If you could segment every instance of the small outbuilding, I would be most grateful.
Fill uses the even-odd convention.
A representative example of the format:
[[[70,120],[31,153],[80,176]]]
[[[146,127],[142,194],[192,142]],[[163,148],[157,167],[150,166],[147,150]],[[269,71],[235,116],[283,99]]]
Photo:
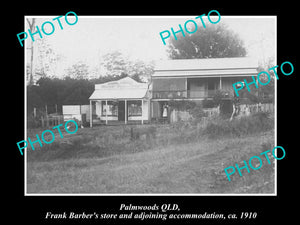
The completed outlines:
[[[126,124],[131,123],[140,123],[142,124],[149,121],[150,115],[150,97],[147,83],[140,83],[129,77],[126,77],[116,81],[107,82],[102,84],[96,84],[95,89],[89,99],[90,101],[90,118],[92,118],[90,121],[90,128],[96,123],[106,123],[104,124],[122,123]]]

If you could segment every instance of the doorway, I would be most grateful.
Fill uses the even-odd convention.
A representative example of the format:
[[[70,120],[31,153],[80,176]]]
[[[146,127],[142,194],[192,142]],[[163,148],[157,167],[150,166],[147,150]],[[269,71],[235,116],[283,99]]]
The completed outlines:
[[[118,121],[125,121],[125,101],[118,101]]]
[[[167,123],[169,122],[170,114],[170,110],[169,106],[168,101],[163,101],[159,102],[160,104],[160,119],[163,123]]]

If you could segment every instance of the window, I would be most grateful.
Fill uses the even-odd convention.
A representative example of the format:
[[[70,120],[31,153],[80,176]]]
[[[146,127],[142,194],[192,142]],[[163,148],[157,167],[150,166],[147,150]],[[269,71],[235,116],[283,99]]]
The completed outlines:
[[[165,91],[185,91],[186,89],[186,79],[184,78],[174,78],[170,79],[170,78],[168,79],[153,79],[153,90],[154,92]]]
[[[207,85],[207,89],[210,90],[216,90],[218,86],[218,82],[219,80],[214,79],[216,78],[210,78],[212,79],[208,79]]]
[[[128,101],[128,116],[142,116],[142,105],[140,100],[136,100],[138,101]]]
[[[106,112],[107,112],[107,116],[118,116],[118,102],[116,101],[107,101],[107,109],[106,106],[106,102],[104,101],[102,101],[102,116],[106,116]]]

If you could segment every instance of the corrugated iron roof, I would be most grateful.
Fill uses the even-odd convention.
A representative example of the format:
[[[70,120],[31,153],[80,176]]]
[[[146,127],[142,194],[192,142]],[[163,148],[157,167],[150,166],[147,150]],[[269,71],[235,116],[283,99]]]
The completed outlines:
[[[258,68],[258,62],[256,59],[248,57],[236,57],[234,58],[219,58],[197,59],[189,59],[167,60],[157,61],[154,71],[153,77],[157,77],[166,76],[170,77],[173,76],[204,76],[217,75],[221,76],[226,75],[226,76],[231,75],[235,76],[238,75],[246,75],[253,74],[253,75],[257,73],[256,69]]]
[[[216,70],[195,70],[187,71],[189,70],[179,71],[156,71],[154,75],[154,77],[187,77],[185,76],[194,77],[212,77],[216,76],[229,77],[241,75],[242,76],[249,76],[257,74],[257,70],[253,68],[248,68],[244,69],[236,69]]]
[[[96,84],[95,86],[95,90],[89,99],[92,100],[118,99],[141,99],[146,97],[147,92],[148,88],[148,84],[146,83],[140,83],[136,81],[129,77],[125,77],[125,78],[115,81],[108,82],[101,84]]]

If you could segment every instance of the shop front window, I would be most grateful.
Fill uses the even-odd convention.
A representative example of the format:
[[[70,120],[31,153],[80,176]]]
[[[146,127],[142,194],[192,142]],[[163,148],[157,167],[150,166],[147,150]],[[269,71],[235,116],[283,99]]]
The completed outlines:
[[[107,106],[105,101],[102,101],[102,116],[106,116],[107,113],[107,116],[118,116],[118,102],[114,101],[107,101]]]
[[[142,116],[142,105],[140,100],[136,100],[138,101],[128,101],[128,116]]]

